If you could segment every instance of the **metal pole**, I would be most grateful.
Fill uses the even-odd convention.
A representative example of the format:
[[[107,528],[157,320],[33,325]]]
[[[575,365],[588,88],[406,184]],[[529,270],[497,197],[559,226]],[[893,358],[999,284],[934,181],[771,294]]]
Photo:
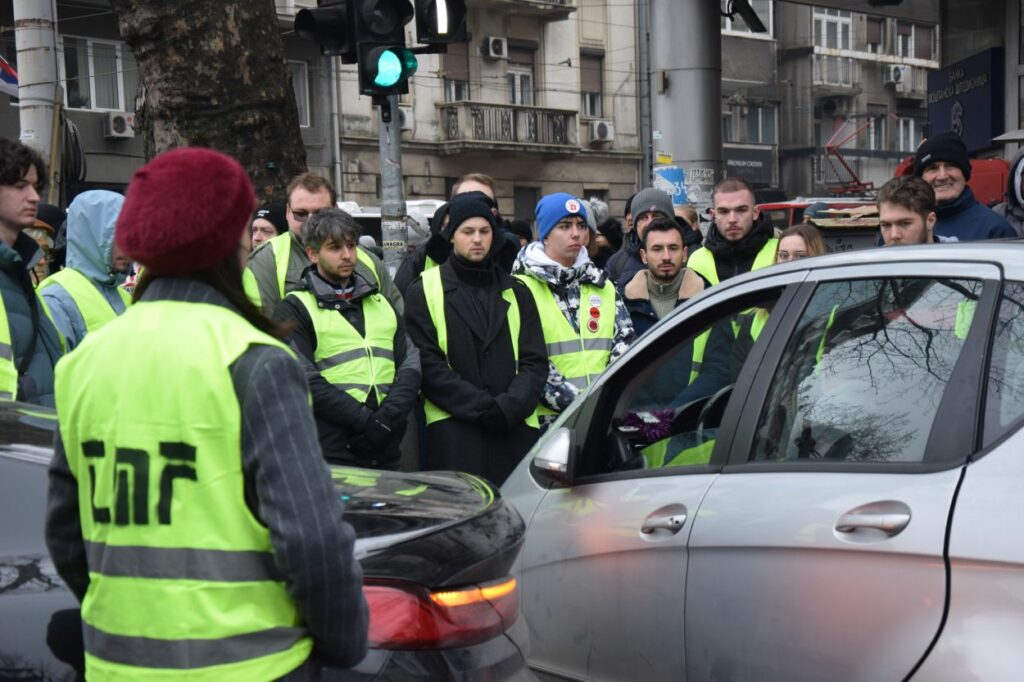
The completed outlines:
[[[44,159],[50,158],[52,141],[55,93],[58,86],[55,33],[55,14],[52,0],[18,0],[13,5],[19,88],[20,141],[38,151]]]
[[[640,187],[650,186],[652,179],[652,137],[650,67],[650,48],[649,9],[648,0],[638,0],[637,5],[638,58],[639,112],[640,120],[641,172]]]
[[[652,89],[653,128],[661,134],[661,140],[654,141],[655,149],[672,155],[675,164],[685,170],[685,185],[688,203],[695,206],[701,215],[710,205],[710,194],[714,184],[722,177],[721,108],[721,48],[720,3],[707,1],[650,0],[650,16],[658,18],[650,23],[651,71],[656,87]]]
[[[384,264],[393,278],[406,252],[407,230],[405,221],[406,215],[406,204],[404,195],[400,140],[400,121],[398,115],[398,95],[391,95],[373,100],[378,107],[381,190],[381,227]]]
[[[340,146],[339,101],[337,57],[324,57],[330,83],[329,91],[330,101],[330,136],[333,182],[338,198],[343,200],[342,169]]]

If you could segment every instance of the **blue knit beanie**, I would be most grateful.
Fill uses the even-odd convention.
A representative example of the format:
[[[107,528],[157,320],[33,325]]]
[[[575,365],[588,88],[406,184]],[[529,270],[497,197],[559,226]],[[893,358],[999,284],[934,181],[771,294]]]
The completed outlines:
[[[568,216],[581,216],[586,222],[587,212],[583,202],[573,195],[564,192],[547,195],[539,200],[535,210],[538,229],[538,241],[543,242],[554,227],[559,221]]]

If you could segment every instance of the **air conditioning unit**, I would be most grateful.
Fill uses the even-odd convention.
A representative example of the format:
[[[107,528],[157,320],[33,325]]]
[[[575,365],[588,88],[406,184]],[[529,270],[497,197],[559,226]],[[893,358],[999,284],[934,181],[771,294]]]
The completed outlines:
[[[905,65],[883,65],[883,83],[886,85],[894,85],[897,91],[902,91],[909,85],[910,73],[910,67]]]
[[[503,59],[507,59],[508,54],[507,39],[503,37],[485,36],[481,45],[482,56],[487,59],[496,60]]]
[[[414,114],[412,106],[399,106],[399,115],[400,131],[414,131]]]
[[[595,143],[612,142],[615,138],[614,122],[607,120],[590,121],[590,143]]]
[[[825,117],[835,118],[836,117],[846,116],[850,111],[850,99],[842,97],[835,97],[831,98],[827,98],[821,101],[820,106],[821,115]]]
[[[113,111],[105,113],[104,120],[104,137],[107,139],[128,139],[135,137],[134,124],[134,114],[126,112],[118,112]]]

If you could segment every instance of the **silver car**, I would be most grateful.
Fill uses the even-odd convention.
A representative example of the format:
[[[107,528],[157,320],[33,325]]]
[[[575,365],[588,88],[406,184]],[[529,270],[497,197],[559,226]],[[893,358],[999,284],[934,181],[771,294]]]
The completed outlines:
[[[530,642],[529,664],[542,679],[619,680],[1010,680],[1024,675],[1024,408],[1024,243],[993,243],[876,249],[803,260],[728,280],[680,308],[649,331],[554,424],[502,488],[528,523],[525,546],[515,565]],[[673,370],[690,364],[694,340],[726,325],[733,331],[706,349],[700,374],[718,377],[705,396],[686,395],[688,381]]]

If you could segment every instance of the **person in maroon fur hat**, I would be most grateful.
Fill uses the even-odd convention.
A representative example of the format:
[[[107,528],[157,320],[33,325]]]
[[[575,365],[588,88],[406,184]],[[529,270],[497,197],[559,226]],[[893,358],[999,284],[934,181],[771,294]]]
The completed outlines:
[[[318,679],[321,662],[349,668],[365,656],[368,622],[360,567],[353,557],[354,537],[320,451],[304,371],[291,350],[271,334],[279,330],[250,303],[242,290],[243,239],[255,206],[254,190],[245,171],[234,159],[209,149],[187,148],[164,153],[137,171],[129,186],[116,229],[117,246],[145,267],[131,306],[120,316],[90,334],[57,366],[55,379],[59,426],[51,464],[46,540],[56,570],[81,602],[86,631],[86,677],[108,676],[112,670],[131,679],[173,673],[265,679]],[[148,640],[167,656],[133,656],[117,643],[124,637]],[[197,579],[191,556],[217,556],[206,570],[221,576],[214,582]],[[190,641],[182,638],[181,618],[187,618],[187,635],[210,643],[204,656],[190,656]],[[135,477],[129,505],[120,484],[129,468]],[[248,647],[235,643],[241,633],[258,635]],[[142,387],[141,393],[126,390],[126,378]],[[129,570],[133,585],[126,588],[120,570]],[[130,556],[113,551],[131,545]]]

